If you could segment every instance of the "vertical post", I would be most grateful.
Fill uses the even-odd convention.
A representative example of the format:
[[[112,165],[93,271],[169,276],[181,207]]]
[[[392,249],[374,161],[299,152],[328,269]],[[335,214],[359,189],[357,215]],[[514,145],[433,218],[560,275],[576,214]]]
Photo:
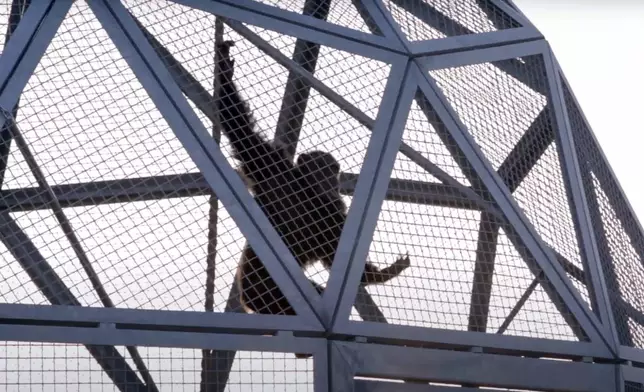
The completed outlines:
[[[284,145],[291,161],[295,154],[311,88],[310,84],[297,73],[290,71],[286,83],[274,139]],[[224,392],[236,354],[236,351],[213,350],[209,353],[210,361],[215,369],[210,369],[211,373],[215,373],[213,379],[217,382],[207,391]],[[314,74],[319,54],[320,45],[298,38],[295,44],[292,60],[309,72]],[[303,9],[303,14],[326,20],[331,7],[331,0],[306,0]],[[233,278],[226,306],[225,312],[237,311],[242,312],[238,288]],[[215,94],[214,99],[218,99]],[[247,242],[244,247],[248,246]]]
[[[7,29],[5,36],[5,48],[21,20],[24,13],[30,5],[31,0],[13,0],[11,6]],[[0,131],[0,188],[4,182],[4,177],[8,163],[12,139],[8,127],[3,127],[2,131]],[[12,116],[17,119],[20,98],[18,97],[16,104],[12,110]]]
[[[311,88],[310,84],[295,72],[290,71],[287,80],[274,139],[284,144],[291,160],[295,154]],[[295,45],[292,59],[305,70],[313,74],[315,71],[321,45],[298,38]],[[331,0],[307,0],[304,5],[303,14],[326,21],[330,10]]]
[[[479,332],[486,332],[493,281],[495,259],[500,226],[495,218],[488,212],[482,211],[480,216],[480,220],[473,280],[468,323],[468,331]]]
[[[218,226],[218,212],[219,202],[215,193],[211,191],[209,199],[209,207],[207,244],[206,267],[205,296],[204,307],[206,312],[214,312],[214,289],[218,235],[217,224]],[[213,87],[213,96],[212,105],[215,115],[212,121],[212,135],[218,145],[221,137],[221,129],[218,116],[219,88],[220,83],[219,78],[220,73],[217,49],[223,41],[224,27],[223,21],[218,17],[215,16],[214,52]],[[214,350],[208,349],[203,349],[202,351],[200,392],[206,392],[215,391],[217,387],[217,374],[213,374],[213,359],[215,355]]]

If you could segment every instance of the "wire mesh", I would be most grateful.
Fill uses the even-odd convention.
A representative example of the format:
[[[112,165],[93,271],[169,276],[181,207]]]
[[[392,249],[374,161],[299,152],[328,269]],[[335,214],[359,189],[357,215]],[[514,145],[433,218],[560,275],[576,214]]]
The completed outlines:
[[[234,40],[235,79],[241,94],[248,102],[254,115],[257,129],[262,131],[268,141],[278,137],[290,148],[295,145],[293,152],[299,156],[313,150],[330,151],[339,162],[346,182],[342,187],[343,192],[350,194],[357,175],[360,171],[370,134],[369,130],[319,93],[294,73],[276,63],[274,59],[262,52],[253,44],[231,29],[225,29],[224,40]],[[291,57],[313,73],[315,77],[371,118],[375,118],[382,97],[390,66],[380,62],[326,47],[322,47],[263,29],[249,26],[250,30],[285,55]],[[214,56],[214,45],[204,44],[195,50],[192,36],[208,27],[213,17],[202,12],[179,7],[175,4],[154,2],[134,2],[127,4],[134,15],[140,18],[141,22],[191,73],[205,75],[199,79],[212,79],[212,66],[206,65]],[[311,278],[319,283],[324,278],[324,271],[313,267]],[[232,157],[232,150],[227,138],[222,138],[222,148]],[[165,22],[168,18],[174,20],[176,28],[168,29]],[[349,206],[350,198],[344,197],[344,202]],[[210,120],[202,116],[206,124]]]
[[[545,242],[555,251],[559,260],[563,261],[577,289],[589,305],[588,291],[583,281],[578,279],[583,269],[582,258],[569,202],[568,189],[563,178],[551,110],[545,93],[548,89],[544,66],[540,56],[531,56],[520,60],[516,59],[492,64],[488,63],[433,71],[431,73],[460,118],[487,158],[500,175],[518,203]],[[503,72],[504,66],[512,62],[521,72],[522,82]],[[574,275],[571,270],[580,271]]]
[[[13,142],[0,199],[0,301],[8,303],[55,304],[174,310],[242,311],[232,288],[246,239],[221,203],[212,198],[210,187],[86,4],[76,1],[23,93],[17,123],[9,121],[2,134],[19,132],[25,139],[28,151]],[[386,268],[401,254],[409,253],[413,268],[385,284],[367,287],[388,323],[566,340],[584,340],[572,315],[538,270],[534,259],[512,227],[486,204],[493,200],[422,95],[418,94],[409,115],[402,141],[422,157],[398,154],[369,253],[369,262]],[[371,132],[364,124],[376,119],[390,69],[390,65],[252,26],[247,31],[226,29],[224,39],[234,41],[235,80],[253,115],[256,127],[267,140],[283,139],[298,159],[315,150],[329,151],[339,160],[341,201],[350,208],[354,183],[361,170]],[[582,263],[547,106],[545,76],[539,58],[525,58],[497,64],[485,64],[431,72],[492,165],[503,176],[537,231],[554,251],[586,300]],[[208,359],[218,361],[212,380],[219,390],[312,390],[313,360],[295,360],[291,354],[152,348],[138,349],[161,390],[196,390]],[[214,129],[215,16],[167,1],[124,1],[174,75],[189,76],[181,86],[204,126]],[[631,216],[624,220],[623,196],[611,181],[612,175],[600,160],[583,175],[597,207],[592,220],[607,233],[602,254],[614,257],[603,265],[606,275],[616,269],[612,300],[624,322],[622,343],[639,346],[644,337],[644,305],[638,302],[642,237]],[[5,343],[0,358],[0,383],[7,390],[117,390],[97,363],[97,355],[78,345]],[[410,40],[487,32],[519,26],[489,1],[387,1],[386,5]],[[249,185],[273,224],[286,222],[299,228],[309,225],[319,232],[321,219],[284,216],[295,205],[293,194],[276,201],[277,207],[266,201],[266,185]],[[322,243],[305,242],[281,226],[277,229],[301,260],[322,248],[335,250],[344,215],[340,221],[323,224],[336,232]],[[327,21],[361,31],[370,32],[354,1],[332,2]],[[329,98],[273,58],[281,55],[294,59],[342,98]],[[212,303],[204,305],[205,270],[214,251]],[[317,263],[305,269],[306,277],[323,287],[329,272]],[[130,368],[137,369],[137,352],[120,347],[111,360],[124,357]],[[264,3],[301,14],[305,1]],[[221,148],[231,165],[237,165],[229,137],[222,137]],[[527,160],[509,159],[528,134]],[[88,259],[105,294],[99,293],[81,259]],[[508,65],[522,69],[523,84],[505,75]],[[294,185],[281,181],[268,192],[274,197]],[[253,284],[260,291],[270,284],[268,275]],[[594,145],[585,152],[588,161],[598,156]],[[255,163],[247,165],[247,177],[256,178]],[[258,39],[277,51],[258,50]],[[329,166],[312,168],[312,173],[329,171]],[[31,153],[43,175],[34,171]],[[283,296],[274,301],[283,311]],[[583,128],[575,137],[588,138]],[[306,5],[323,7],[323,0]],[[353,309],[351,320],[362,317]]]
[[[197,171],[195,166],[92,13],[84,3],[75,3],[46,52],[22,96],[19,127],[51,187],[71,186],[66,211],[84,249],[117,306],[185,310],[197,308],[200,298],[206,235],[207,215],[205,198],[178,198],[185,195],[190,177],[180,177]],[[12,216],[31,241],[82,305],[95,306],[99,303],[51,211],[18,211]],[[6,176],[5,189],[35,186],[33,176],[14,144]],[[137,194],[130,189],[117,189],[142,178],[153,188],[144,189],[140,198],[148,200],[137,203],[128,203],[139,197],[110,198],[114,193]],[[15,261],[5,252],[3,256],[10,266],[12,278],[29,285],[24,272],[15,270]],[[32,287],[18,295],[29,301],[42,301]],[[22,197],[23,210],[52,206],[47,203],[29,206],[32,199]],[[7,297],[10,293],[3,289],[2,294],[8,302],[21,302],[21,298]],[[43,189],[30,192],[37,199],[46,199]],[[231,228],[224,226],[220,230],[224,239]],[[76,207],[76,205],[108,203],[100,206]],[[158,193],[164,193],[165,200],[149,200],[158,198]],[[110,186],[95,181],[113,181]],[[180,187],[168,186],[171,180]],[[75,198],[85,198],[76,204]],[[222,247],[229,245],[223,240]]]
[[[120,391],[83,346],[68,344],[16,342],[3,342],[0,346],[0,385],[6,392],[69,391]],[[313,362],[293,359],[292,354],[244,351],[237,353],[236,359],[229,376],[222,374],[214,374],[208,389],[230,392],[263,391],[313,391]],[[192,391],[199,390],[201,382],[201,353],[197,350],[173,348],[139,347],[144,359],[149,366],[152,377],[160,391]],[[121,353],[125,353],[124,347],[116,347]],[[130,357],[125,358],[132,367]]]
[[[0,31],[5,33],[4,39],[0,39],[0,54],[4,51],[4,47],[8,38],[6,37],[10,37],[17,26],[17,23],[22,15],[27,9],[26,1],[21,1],[15,2],[11,0],[4,0],[0,2]]]
[[[259,0],[260,3],[273,6],[288,11],[308,15],[314,15],[322,8],[329,7],[328,17],[326,19],[327,22],[360,31],[369,33],[370,31],[366,23],[361,16],[362,12],[358,10],[359,2],[347,0],[338,1],[324,0],[290,0],[286,1],[274,0]]]
[[[644,253],[644,236],[636,218],[628,206],[628,202],[607,163],[569,89],[564,87],[564,96],[579,162],[589,208],[609,296],[612,304],[614,317],[621,343],[630,346],[644,348],[644,305],[640,288],[644,279],[643,257]]]
[[[423,157],[438,164],[443,171],[455,176],[461,187],[445,185],[445,196],[450,199],[450,205],[441,205],[432,200],[424,204],[387,201],[383,204],[369,252],[369,260],[379,266],[388,264],[399,254],[409,252],[413,268],[387,284],[366,287],[389,323],[424,327],[504,333],[514,335],[570,340],[576,340],[561,313],[561,303],[556,303],[539,287],[530,288],[535,277],[525,264],[526,251],[522,244],[509,238],[506,229],[487,213],[481,213],[480,202],[469,197],[462,189],[471,189],[472,178],[463,179],[462,155],[446,134],[445,126],[437,120],[432,108],[416,101],[412,106],[402,140],[422,152]],[[517,308],[517,304],[529,287],[531,295]],[[359,320],[357,313],[352,313],[351,320]],[[484,189],[473,188],[480,193]]]
[[[627,392],[644,392],[644,385],[641,383],[633,382],[629,381],[625,381],[624,386],[624,391]]]
[[[488,0],[461,0],[457,1],[449,0],[383,0],[392,16],[408,39],[413,41],[435,39],[455,36],[489,32],[511,28],[520,27],[519,24]]]

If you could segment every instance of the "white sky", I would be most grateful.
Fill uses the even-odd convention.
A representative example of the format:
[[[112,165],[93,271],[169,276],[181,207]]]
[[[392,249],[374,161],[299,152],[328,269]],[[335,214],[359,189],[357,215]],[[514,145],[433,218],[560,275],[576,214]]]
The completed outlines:
[[[644,62],[644,48],[641,44],[641,39],[644,35],[644,2],[633,0],[622,0],[606,2],[595,0],[515,0],[516,4],[548,39],[574,92],[627,196],[640,220],[644,219],[644,188],[639,170],[644,163],[644,155],[640,152],[644,145],[644,127],[639,117],[644,105],[644,74],[641,67]]]

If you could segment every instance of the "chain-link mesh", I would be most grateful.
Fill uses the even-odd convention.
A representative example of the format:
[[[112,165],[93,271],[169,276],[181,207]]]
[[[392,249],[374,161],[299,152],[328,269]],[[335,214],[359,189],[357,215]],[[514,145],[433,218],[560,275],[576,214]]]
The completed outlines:
[[[488,212],[481,213],[481,202],[492,201],[487,195],[483,200],[481,196],[466,194],[473,191],[486,196],[486,192],[476,177],[465,177],[465,171],[472,173],[449,135],[447,130],[421,95],[412,106],[403,136],[403,142],[422,152],[422,156],[455,178],[452,183],[434,184],[434,191],[418,197],[414,203],[387,201],[383,204],[368,257],[378,265],[388,265],[399,254],[408,252],[412,261],[413,272],[403,274],[385,285],[367,287],[388,323],[458,330],[485,331],[525,336],[564,339],[576,339],[561,314],[570,319],[570,312],[562,307],[561,300],[551,293],[549,297],[541,286],[534,284],[535,278],[526,265],[526,258],[531,257],[513,231],[508,237],[506,221],[500,221]],[[351,314],[351,319],[359,320],[358,311]],[[537,284],[545,282],[540,278],[536,279]]]
[[[614,317],[621,343],[630,346],[644,348],[644,305],[641,288],[644,281],[644,236],[636,218],[628,206],[628,202],[607,163],[570,91],[565,86],[564,96],[579,162],[586,195],[607,287],[613,310]]]
[[[359,3],[349,0],[334,1],[330,0],[259,0],[259,2],[265,4],[280,8],[287,11],[298,13],[303,13],[308,16],[317,17],[326,9],[328,14],[326,21],[341,26],[365,32],[370,32],[367,24],[361,16],[361,12],[355,6]]]
[[[431,73],[466,127],[513,194],[515,199],[543,239],[555,252],[585,300],[589,303],[588,291],[580,277],[583,270],[582,259],[568,197],[567,187],[564,183],[554,130],[553,114],[546,95],[548,88],[543,62],[540,57],[532,56],[520,60],[514,59],[492,64],[488,63],[433,71]],[[511,66],[518,71],[521,82],[503,71]]]
[[[45,392],[120,391],[89,353],[86,348],[80,345],[44,343],[5,342],[0,344],[0,385],[3,390],[9,392]],[[244,351],[237,353],[237,357],[228,377],[224,374],[212,374],[212,381],[207,384],[211,389],[231,392],[264,391],[287,392],[313,391],[313,362],[293,359],[292,354]],[[201,353],[197,350],[172,348],[140,347],[141,355],[149,366],[151,375],[159,391],[198,391],[201,383]],[[124,347],[116,347],[122,354],[126,352]],[[127,355],[126,360],[131,367],[135,368]]]
[[[453,36],[481,33],[519,27],[519,24],[488,0],[479,1],[475,0],[390,0],[383,0],[392,16],[408,39],[415,41],[442,38]]]

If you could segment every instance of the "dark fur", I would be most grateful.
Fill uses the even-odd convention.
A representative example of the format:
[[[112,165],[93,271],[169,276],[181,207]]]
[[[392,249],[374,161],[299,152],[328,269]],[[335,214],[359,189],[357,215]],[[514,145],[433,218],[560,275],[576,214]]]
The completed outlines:
[[[217,56],[220,69],[220,105],[219,110],[223,132],[232,144],[235,159],[241,163],[238,171],[245,179],[257,202],[300,265],[305,267],[319,260],[329,269],[332,264],[346,217],[346,206],[339,193],[339,178],[340,166],[335,158],[329,153],[317,151],[300,155],[295,165],[288,158],[285,150],[279,146],[268,142],[254,130],[253,118],[247,105],[241,97],[233,81],[234,62],[228,54],[233,43],[229,40],[219,47]],[[295,315],[294,311],[250,246],[244,249],[237,279],[237,283],[241,293],[241,300],[246,309],[257,313]],[[363,284],[383,283],[396,276],[409,266],[409,259],[406,255],[382,270],[367,262],[362,279]],[[323,289],[315,284],[316,289],[321,293]]]

